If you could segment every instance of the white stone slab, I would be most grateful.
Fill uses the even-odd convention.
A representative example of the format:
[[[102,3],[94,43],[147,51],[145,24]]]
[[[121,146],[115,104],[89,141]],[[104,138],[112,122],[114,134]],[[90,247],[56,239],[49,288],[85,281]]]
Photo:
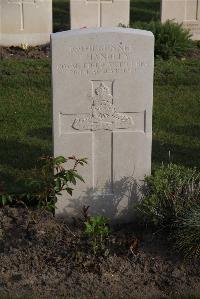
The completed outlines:
[[[54,156],[62,155],[67,156],[88,157],[88,165],[79,169],[86,183],[79,183],[72,197],[65,194],[59,199],[58,204],[57,214],[76,215],[84,204],[90,206],[90,213],[109,216],[112,220],[129,221],[133,210],[133,204],[138,198],[136,183],[141,184],[145,174],[150,174],[151,166],[152,118],[154,39],[152,33],[147,31],[119,28],[109,29],[102,28],[98,29],[91,29],[73,30],[52,35],[52,67],[53,101],[54,145]]]
[[[130,5],[130,0],[70,0],[71,29],[75,29],[85,27],[89,28],[102,27],[117,27],[120,23],[125,25],[129,25]]]
[[[50,35],[52,32],[52,0],[0,0],[1,34],[0,44],[4,46],[19,46],[23,44],[31,45],[33,46],[48,43],[50,40]]]
[[[183,27],[191,30],[191,32],[193,35],[192,39],[196,40],[200,40],[200,1],[198,0],[162,0],[161,11],[161,21],[164,22],[167,20],[173,20],[179,23],[183,23]]]

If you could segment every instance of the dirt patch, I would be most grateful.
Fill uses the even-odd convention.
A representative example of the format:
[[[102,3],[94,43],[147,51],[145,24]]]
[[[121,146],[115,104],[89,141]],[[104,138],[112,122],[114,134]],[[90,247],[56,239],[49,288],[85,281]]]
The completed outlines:
[[[30,213],[24,208],[2,208],[0,212],[0,294],[13,295],[35,295],[47,298],[64,295],[79,296],[86,296],[86,298],[98,298],[101,294],[108,297],[127,298],[138,296],[152,298],[162,298],[172,293],[195,293],[200,294],[200,264],[196,261],[185,262],[177,256],[172,254],[170,247],[164,239],[153,238],[151,233],[140,232],[132,225],[126,225],[113,228],[109,240],[109,252],[96,256],[92,254],[89,241],[83,233],[82,227],[76,224],[69,227],[63,220],[54,218],[50,213],[45,212],[41,214],[37,211]],[[141,243],[136,254],[130,250],[130,244],[140,234]]]
[[[22,45],[22,47],[0,47],[0,55],[1,59],[5,59],[9,58],[18,59],[30,58],[35,59],[41,59],[48,58],[50,54],[50,46],[48,43],[47,45],[34,47],[26,47],[26,45]]]
[[[189,51],[188,52],[186,56],[187,59],[200,59],[200,46],[195,48],[194,48]]]
[[[22,45],[22,47],[0,47],[0,55],[1,59],[11,58],[16,59],[32,58],[33,59],[41,59],[48,58],[50,55],[50,46],[48,43],[47,45],[34,47],[28,47],[26,50],[26,45]],[[185,56],[186,59],[196,59],[200,58],[200,47],[196,47],[188,51],[188,52]]]

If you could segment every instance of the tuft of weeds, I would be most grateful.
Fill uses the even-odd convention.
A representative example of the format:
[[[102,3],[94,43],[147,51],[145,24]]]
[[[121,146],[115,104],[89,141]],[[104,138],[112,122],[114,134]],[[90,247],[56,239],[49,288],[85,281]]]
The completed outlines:
[[[187,212],[186,212],[184,216],[177,221],[177,228],[172,236],[174,240],[174,246],[176,250],[180,252],[187,258],[196,258],[196,259],[200,258],[200,207],[199,205],[195,205]]]
[[[159,232],[160,231],[165,230],[169,234],[169,239],[173,241],[175,249],[183,253],[185,257],[200,258],[200,173],[195,168],[193,169],[187,168],[170,163],[169,165],[165,166],[163,165],[155,171],[153,175],[145,178],[145,185],[142,191],[143,193],[143,198],[138,207],[147,224],[153,224]]]
[[[200,173],[195,168],[191,169],[171,163],[166,166],[162,165],[162,166],[155,170],[154,174],[145,178],[145,185],[142,191],[143,193],[143,198],[139,207],[139,209],[144,215],[147,221],[155,225],[163,227],[169,227],[173,228],[177,220],[181,217],[192,207],[200,203]]]
[[[37,206],[37,208],[45,209],[53,212],[56,207],[57,197],[64,191],[71,195],[72,195],[74,188],[73,186],[76,186],[78,180],[84,182],[84,180],[80,174],[78,173],[77,168],[79,165],[83,166],[87,163],[87,159],[83,158],[79,159],[73,156],[66,158],[62,156],[54,157],[48,156],[40,159],[42,163],[42,165],[39,169],[35,168],[32,173],[32,176],[26,179],[25,185],[27,186],[27,192],[19,194],[12,194],[4,193],[4,191],[0,191],[0,206],[10,205],[15,204],[21,204],[26,207],[29,206]],[[66,170],[66,163],[70,163],[70,167]]]
[[[178,58],[182,57],[193,47],[193,43],[192,43],[190,31],[182,27],[182,25],[169,20],[162,24],[160,21],[152,21],[148,23],[140,22],[134,23],[131,27],[150,31],[154,34],[155,38],[155,56],[160,57],[164,59],[168,59],[172,57],[178,57]]]
[[[85,223],[85,231],[86,235],[90,238],[92,247],[93,254],[95,255],[99,252],[105,251],[106,249],[106,239],[108,236],[110,232],[110,229],[108,225],[108,220],[106,217],[102,216],[91,216]]]

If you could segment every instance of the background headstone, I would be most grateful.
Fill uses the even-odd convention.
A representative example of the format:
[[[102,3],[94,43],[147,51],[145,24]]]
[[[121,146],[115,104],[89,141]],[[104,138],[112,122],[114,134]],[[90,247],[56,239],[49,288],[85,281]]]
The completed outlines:
[[[199,40],[200,38],[200,1],[198,0],[162,0],[161,11],[161,21],[164,22],[169,19],[169,20],[173,20],[179,23],[183,23],[183,27],[191,30],[193,37],[191,37],[195,40]]]
[[[53,110],[54,136],[54,155],[88,157],[88,165],[79,169],[86,183],[79,183],[74,192],[72,198],[64,193],[58,202],[57,214],[76,215],[84,204],[90,206],[90,212],[107,216],[114,220],[129,221],[133,210],[133,202],[137,200],[139,196],[136,184],[141,184],[145,174],[150,174],[151,166],[152,118],[154,39],[152,33],[147,31],[119,28],[107,29],[102,28],[98,29],[91,29],[73,30],[61,33],[52,34]]]
[[[52,0],[0,0],[1,34],[0,44],[4,46],[19,46],[23,44],[31,45],[33,46],[48,43],[50,40],[50,35],[52,32]]]
[[[103,27],[117,27],[120,23],[125,25],[129,25],[130,4],[130,0],[70,0],[71,27],[71,29],[86,27],[88,28]]]

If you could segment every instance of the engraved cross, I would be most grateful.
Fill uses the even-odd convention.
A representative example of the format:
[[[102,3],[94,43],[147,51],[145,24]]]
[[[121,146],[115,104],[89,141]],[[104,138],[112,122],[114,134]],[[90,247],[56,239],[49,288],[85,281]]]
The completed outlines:
[[[102,5],[105,4],[109,4],[113,3],[113,0],[86,0],[89,5],[89,3],[93,3],[97,4],[98,14],[98,27],[102,27]]]
[[[92,102],[90,107],[91,113],[82,113],[78,115],[71,115],[72,119],[71,128],[80,131],[90,131],[92,135],[92,154],[93,176],[93,189],[99,194],[105,194],[109,195],[113,194],[113,134],[119,134],[121,130],[124,131],[132,131],[135,124],[133,120],[134,116],[134,112],[118,112],[113,101],[113,85],[114,81],[95,81],[91,81],[92,85],[92,97],[91,95]]]
[[[13,4],[18,4],[20,8],[20,14],[21,20],[20,29],[21,31],[24,30],[24,5],[26,3],[37,4],[35,3],[39,0],[8,0],[8,3]]]

